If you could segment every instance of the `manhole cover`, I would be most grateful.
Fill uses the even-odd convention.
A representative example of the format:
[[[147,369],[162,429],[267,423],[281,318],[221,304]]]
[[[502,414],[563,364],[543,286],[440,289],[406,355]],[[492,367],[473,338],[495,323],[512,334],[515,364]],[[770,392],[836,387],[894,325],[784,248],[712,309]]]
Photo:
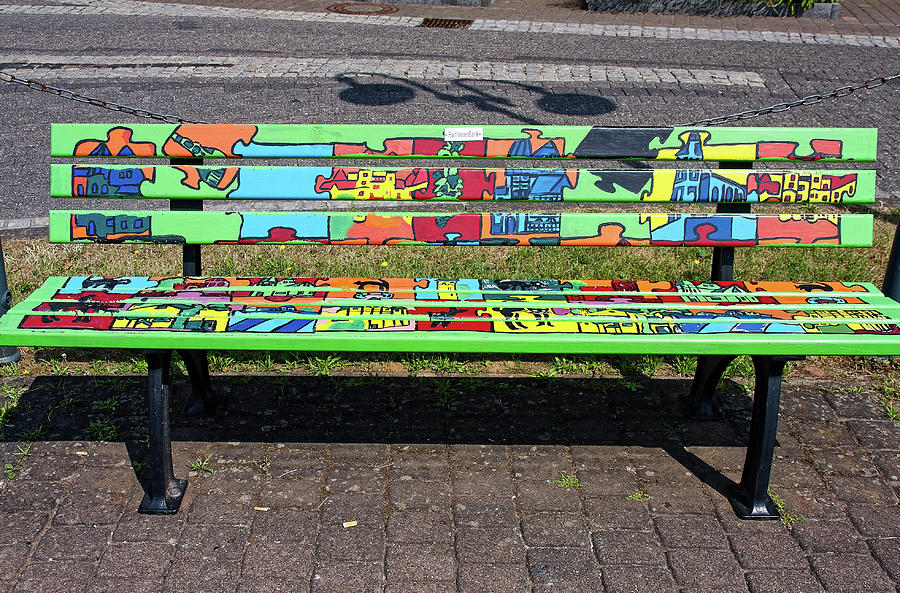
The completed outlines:
[[[422,23],[417,27],[434,28],[461,29],[467,28],[473,24],[474,20],[456,19],[428,18],[424,18]]]
[[[329,6],[325,9],[334,13],[352,15],[366,15],[389,14],[397,11],[399,7],[371,2],[344,2]]]

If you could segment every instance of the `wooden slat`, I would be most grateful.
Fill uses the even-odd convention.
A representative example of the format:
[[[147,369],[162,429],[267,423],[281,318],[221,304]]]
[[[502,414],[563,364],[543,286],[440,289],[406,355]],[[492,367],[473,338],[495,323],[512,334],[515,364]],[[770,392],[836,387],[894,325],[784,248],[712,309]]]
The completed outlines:
[[[874,203],[875,170],[736,170],[683,169],[642,170],[468,168],[316,167],[109,166],[53,164],[51,168],[51,195],[57,197],[202,199],[427,200],[505,200],[551,202],[759,202]]]
[[[277,158],[396,156],[470,158],[575,158],[738,161],[840,160],[873,161],[876,153],[877,131],[869,128],[751,128],[747,127],[679,128],[605,128],[586,126],[541,126],[331,125],[270,124],[250,125],[152,124],[52,124],[51,154],[58,157],[135,156],[186,158],[237,157]]]
[[[120,211],[50,211],[50,240],[56,242],[121,242],[211,244],[420,244],[443,245],[572,245],[595,246],[638,245],[743,246],[762,245],[818,246],[871,246],[873,231],[873,215],[851,214],[654,214],[632,213],[469,213],[438,215],[430,213],[288,212]]]

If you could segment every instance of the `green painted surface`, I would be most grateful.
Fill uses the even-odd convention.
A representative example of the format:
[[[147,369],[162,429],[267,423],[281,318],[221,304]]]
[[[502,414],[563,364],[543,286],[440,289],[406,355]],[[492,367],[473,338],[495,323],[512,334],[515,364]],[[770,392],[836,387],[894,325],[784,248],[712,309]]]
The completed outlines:
[[[202,199],[417,200],[485,200],[551,202],[667,202],[872,203],[875,195],[875,170],[784,170],[692,169],[680,170],[516,169],[353,167],[256,167],[83,165],[51,164],[51,195],[55,197]]]
[[[183,158],[244,157],[275,158],[404,156],[470,158],[601,158],[622,159],[742,161],[767,160],[874,161],[877,142],[877,130],[865,128],[603,128],[587,126],[535,126],[327,125],[273,124],[250,125],[90,124],[52,124],[51,156],[149,156]],[[466,133],[453,139],[463,126]]]
[[[601,246],[652,245],[737,246],[766,245],[871,247],[873,234],[873,216],[860,214],[748,214],[538,213],[470,213],[448,214],[420,213],[308,212],[63,211],[50,211],[50,239],[54,242],[124,242],[201,244],[224,243],[261,244],[422,244],[445,245],[575,245]]]

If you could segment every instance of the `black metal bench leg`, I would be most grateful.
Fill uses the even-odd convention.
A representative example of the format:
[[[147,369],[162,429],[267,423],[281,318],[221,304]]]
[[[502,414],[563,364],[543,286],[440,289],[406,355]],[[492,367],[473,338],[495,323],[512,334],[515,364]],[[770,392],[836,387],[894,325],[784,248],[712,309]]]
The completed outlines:
[[[177,350],[185,363],[191,384],[191,393],[184,405],[183,413],[189,415],[213,414],[217,410],[220,399],[218,394],[214,392],[211,386],[207,353],[205,350]]]
[[[172,514],[178,511],[187,486],[187,480],[174,479],[169,420],[169,402],[170,384],[169,373],[172,351],[153,351],[146,353],[149,377],[148,403],[149,407],[150,465],[150,485],[138,509],[139,513],[156,514]]]
[[[802,360],[803,356],[771,356],[759,355],[752,357],[755,369],[755,389],[752,415],[747,453],[740,484],[731,489],[731,503],[738,517],[742,519],[775,519],[780,517],[768,493],[769,482],[776,438],[783,368],[789,360]]]
[[[699,420],[718,418],[714,405],[713,397],[717,386],[728,365],[735,359],[737,355],[707,355],[698,357],[697,366],[690,393],[687,399],[688,412],[692,419]]]

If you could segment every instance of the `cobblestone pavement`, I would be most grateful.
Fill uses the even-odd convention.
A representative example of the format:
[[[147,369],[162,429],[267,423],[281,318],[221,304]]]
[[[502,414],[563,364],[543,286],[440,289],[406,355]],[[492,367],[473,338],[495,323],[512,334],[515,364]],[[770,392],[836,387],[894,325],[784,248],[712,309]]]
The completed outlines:
[[[645,23],[647,14],[635,23],[623,22],[615,15],[603,14],[585,22],[585,15],[593,14],[583,10],[573,11],[559,21],[547,21],[546,6],[536,3],[513,11],[510,18],[495,18],[506,13],[488,12],[493,9],[453,7],[454,12],[481,11],[470,14],[455,14],[455,18],[472,17],[468,29],[486,31],[663,39],[756,42],[792,44],[838,45],[900,48],[899,29],[879,19],[871,30],[842,27],[836,24],[828,27],[809,27],[798,19],[764,19],[739,21],[719,18],[696,23],[680,18],[685,26],[668,26]],[[293,10],[249,8],[243,2],[238,6],[224,6],[216,1],[206,7],[201,3],[163,3],[117,0],[81,0],[58,4],[51,0],[44,2],[34,0],[34,4],[0,4],[0,14],[67,15],[105,15],[234,18],[333,23],[346,23],[403,27],[422,27],[425,16],[395,16],[376,14],[341,14],[324,11],[325,6],[313,0]],[[447,8],[434,6],[422,7],[406,4],[401,11],[427,14],[431,11],[441,11]],[[772,26],[770,30],[746,27],[752,22],[758,27],[762,22]],[[524,9],[536,20],[522,20]],[[659,22],[675,22],[674,18]],[[582,17],[573,22],[572,16]],[[900,22],[899,16],[892,22]],[[308,10],[318,8],[323,11]]]
[[[840,381],[788,379],[772,485],[790,514],[805,516],[789,529],[778,522],[737,521],[722,493],[742,467],[750,400],[745,390],[731,381],[721,396],[725,420],[693,423],[680,412],[677,397],[688,385],[681,379],[642,379],[627,387],[620,379],[440,378],[256,378],[216,377],[214,383],[232,399],[219,416],[200,420],[174,415],[176,474],[191,481],[179,515],[148,517],[134,513],[142,494],[132,463],[140,470],[143,378],[40,377],[26,380],[28,409],[13,417],[7,435],[43,426],[43,435],[20,464],[16,441],[1,444],[2,462],[21,466],[0,494],[0,590],[78,593],[84,591],[478,592],[613,591],[843,592],[896,593],[900,584],[899,423],[888,419],[872,388],[850,388]],[[126,442],[87,441],[91,424],[105,414],[90,403],[121,393],[116,411],[105,416]],[[568,488],[556,483],[561,474],[577,478],[580,487]],[[188,471],[188,463],[208,458],[208,471]],[[173,408],[178,410],[187,385],[181,377]],[[59,380],[69,398],[60,406]]]

